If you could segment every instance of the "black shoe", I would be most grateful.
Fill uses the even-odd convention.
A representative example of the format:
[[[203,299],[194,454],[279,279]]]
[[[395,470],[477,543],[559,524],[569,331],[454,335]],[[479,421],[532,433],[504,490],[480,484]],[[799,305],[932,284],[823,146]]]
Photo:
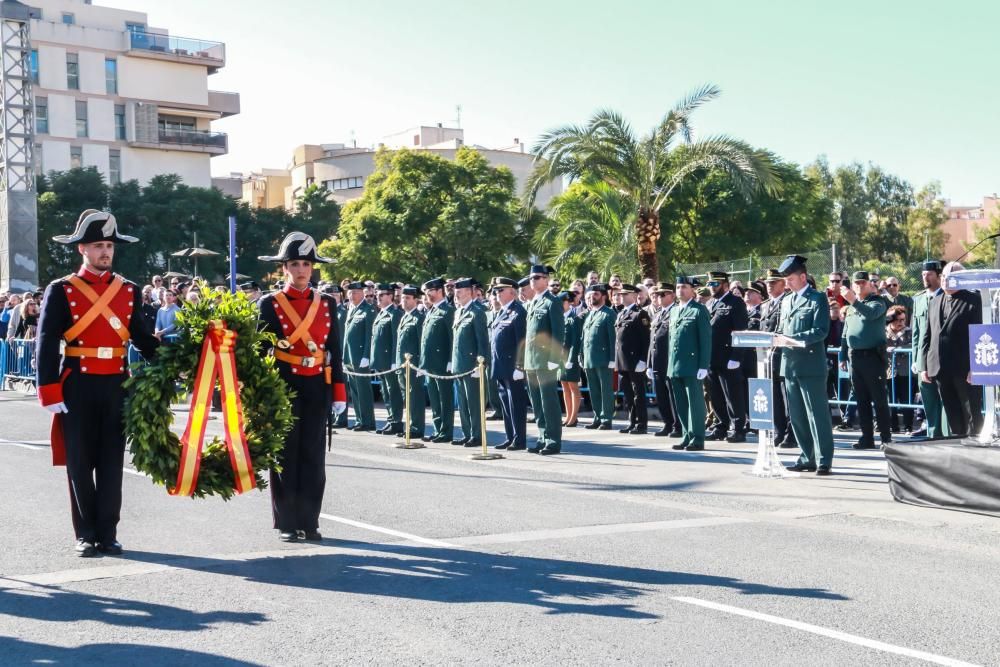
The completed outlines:
[[[705,435],[705,440],[711,441],[715,441],[722,440],[726,439],[727,435],[725,431],[710,431]]]
[[[371,427],[361,425],[357,425],[350,430],[357,432],[371,432],[375,430]]]
[[[457,439],[451,440],[451,444],[455,446],[461,446],[465,445],[468,441],[470,439],[466,438],[461,438]]]
[[[400,438],[404,438],[405,436],[405,432],[401,431],[399,432],[394,433],[395,437]]]
[[[595,421],[585,426],[584,428],[593,430],[596,429],[600,428],[601,424],[599,421]]]
[[[892,442],[892,438],[891,435],[884,435],[880,437],[880,441],[883,446]]]
[[[828,476],[832,474],[831,467],[824,465],[820,465],[816,472],[817,476]]]
[[[679,438],[683,436],[683,434],[682,430],[678,429],[673,429],[675,430],[671,430],[667,437],[674,438]]]
[[[553,447],[549,446],[542,449],[539,454],[543,456],[554,455],[559,454],[562,450],[558,447]]]
[[[682,450],[686,449],[687,445],[686,443],[682,442],[672,446],[673,451],[674,450]]]
[[[703,451],[705,448],[704,444],[690,444],[685,447],[685,451]]]
[[[845,422],[845,423],[840,424],[837,428],[838,431],[851,431],[858,430],[858,425]]]
[[[631,434],[636,435],[644,435],[648,433],[648,431],[646,427],[635,427],[631,432]]]
[[[502,416],[500,412],[496,411],[487,414],[485,418],[489,421],[493,421],[502,420]]]
[[[390,424],[386,424],[386,425],[380,428],[376,428],[374,432],[377,434],[382,435],[391,430],[391,426]]]
[[[726,442],[731,443],[742,443],[746,442],[746,437],[745,432],[737,431],[730,435],[725,438]]]
[[[796,441],[785,439],[782,443],[778,445],[779,448],[788,449],[798,449],[799,447]]]
[[[426,443],[431,442],[433,441],[433,437],[429,436],[422,436],[421,435],[420,440]]]
[[[531,424],[535,424],[537,420],[535,417],[532,417],[527,420],[527,423]]]
[[[483,442],[479,439],[470,439],[465,441],[464,442],[464,447],[468,448],[475,447],[481,447]]]
[[[501,450],[505,450],[509,448],[513,443],[510,441],[506,441],[502,443],[494,446],[494,449]]]
[[[522,451],[527,449],[525,444],[511,444],[507,449],[507,451]]]
[[[98,555],[97,549],[94,543],[79,538],[75,546],[75,551],[80,558],[90,558]]]
[[[526,450],[528,453],[537,454],[541,452],[543,448],[544,447],[538,446],[534,446],[536,447],[529,448]]]
[[[99,552],[106,555],[116,556],[123,554],[123,547],[118,541],[114,540],[108,542],[99,542],[96,547]]]
[[[602,423],[598,428],[597,430],[612,430],[612,427],[613,428],[611,423]]]
[[[298,535],[296,531],[284,531],[279,533],[279,540],[283,542],[294,542],[298,541]]]
[[[862,438],[852,445],[852,448],[858,450],[863,450],[876,449],[875,445],[873,441]]]
[[[922,428],[920,429],[912,432],[909,434],[913,437],[926,437],[927,435],[927,430],[926,428]]]
[[[786,466],[787,470],[795,472],[816,472],[817,469],[815,465],[806,464],[802,463],[797,463],[791,466]]]
[[[436,443],[449,443],[453,440],[450,436],[442,435],[431,438],[431,442]]]
[[[300,530],[296,531],[298,539],[302,540],[318,542],[323,540],[323,535],[316,529],[311,530]]]
[[[619,433],[624,434],[628,434],[633,432],[634,427],[630,425],[631,426],[629,426],[625,428],[619,429]]]
[[[653,435],[656,437],[669,437],[670,433],[670,432],[667,428],[663,428],[659,430],[654,432]]]

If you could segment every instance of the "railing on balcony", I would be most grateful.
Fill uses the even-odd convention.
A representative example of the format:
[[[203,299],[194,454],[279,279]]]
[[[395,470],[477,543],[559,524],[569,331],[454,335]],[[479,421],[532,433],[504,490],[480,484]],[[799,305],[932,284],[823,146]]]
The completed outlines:
[[[130,31],[129,36],[130,44],[132,49],[197,58],[204,58],[225,61],[225,47],[223,43],[144,32]]]
[[[169,129],[159,128],[159,142],[165,144],[215,147],[225,149],[227,148],[227,135],[223,133],[195,130],[189,130]]]

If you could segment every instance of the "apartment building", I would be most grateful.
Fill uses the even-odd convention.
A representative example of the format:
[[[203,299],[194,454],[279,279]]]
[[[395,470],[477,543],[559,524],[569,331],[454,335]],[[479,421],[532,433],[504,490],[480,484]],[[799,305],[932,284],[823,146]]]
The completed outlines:
[[[995,192],[990,196],[984,196],[981,205],[971,206],[956,206],[945,200],[945,209],[948,218],[941,227],[945,234],[945,246],[943,258],[948,261],[956,259],[965,253],[966,249],[977,242],[976,235],[977,230],[988,227],[994,219],[1000,219],[1000,200]]]
[[[211,187],[210,159],[228,151],[228,135],[211,130],[213,121],[240,113],[239,94],[209,90],[209,77],[226,65],[225,45],[219,42],[174,36],[165,28],[151,26],[143,13],[93,5],[90,0],[29,0],[24,3],[32,7],[30,61],[36,122],[35,172],[63,171],[78,166],[96,166],[110,184],[135,179],[144,184],[158,174],[177,173],[188,186]]]

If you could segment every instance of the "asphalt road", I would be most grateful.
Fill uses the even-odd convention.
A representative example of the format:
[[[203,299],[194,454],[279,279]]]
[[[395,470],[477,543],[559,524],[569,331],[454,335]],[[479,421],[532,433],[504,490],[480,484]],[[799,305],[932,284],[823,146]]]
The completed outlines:
[[[393,448],[396,438],[339,432],[327,461],[329,479],[321,525],[323,544],[281,544],[271,527],[268,492],[252,492],[229,502],[172,498],[134,470],[124,480],[125,507],[119,535],[127,550],[124,557],[86,560],[74,556],[64,472],[49,465],[48,417],[32,397],[0,393],[0,496],[5,537],[0,547],[0,664],[285,665],[340,664],[536,664],[819,665],[1000,664],[1000,520],[979,516],[904,506],[890,499],[880,453],[852,451],[846,439],[838,444],[834,476],[768,480],[750,477],[756,445],[711,445],[705,453],[672,452],[666,439],[570,428],[562,456],[542,458],[518,451],[499,461],[470,461],[466,449],[441,444],[410,452]],[[492,441],[501,441],[496,422],[489,422]]]

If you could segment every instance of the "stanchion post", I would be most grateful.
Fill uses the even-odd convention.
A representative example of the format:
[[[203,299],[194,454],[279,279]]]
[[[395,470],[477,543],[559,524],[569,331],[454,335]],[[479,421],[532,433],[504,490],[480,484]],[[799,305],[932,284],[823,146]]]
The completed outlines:
[[[486,385],[485,358],[481,356],[477,356],[477,363],[479,385],[481,434],[482,448],[482,453],[470,456],[474,460],[495,460],[504,458],[500,453],[489,453],[488,448],[485,411],[486,395]]]
[[[395,448],[412,449],[424,448],[424,444],[419,441],[411,441],[411,398],[410,394],[412,365],[411,360],[412,356],[409,352],[404,355],[404,362],[403,366],[404,374],[404,430],[405,428],[404,443],[394,446]]]

